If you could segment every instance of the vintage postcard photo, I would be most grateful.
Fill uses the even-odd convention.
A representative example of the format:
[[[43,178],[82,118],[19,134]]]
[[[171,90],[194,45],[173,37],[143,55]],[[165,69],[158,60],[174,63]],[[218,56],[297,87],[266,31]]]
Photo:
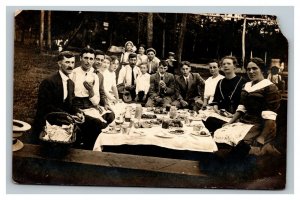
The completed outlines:
[[[164,188],[238,189],[265,190],[282,190],[286,187],[288,76],[289,61],[288,42],[281,29],[276,15],[258,14],[217,13],[128,12],[43,10],[15,10],[14,23],[13,125],[12,144],[12,179],[15,184],[38,185],[118,186]]]

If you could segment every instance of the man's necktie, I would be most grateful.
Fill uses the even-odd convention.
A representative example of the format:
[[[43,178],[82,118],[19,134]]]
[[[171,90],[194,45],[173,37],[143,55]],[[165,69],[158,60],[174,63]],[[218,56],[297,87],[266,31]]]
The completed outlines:
[[[72,87],[72,81],[73,80],[69,79],[67,81],[67,96],[66,101],[71,104],[72,102],[72,92],[73,94]]]
[[[152,64],[153,63],[149,62],[149,74],[153,73],[152,72]]]
[[[131,85],[134,85],[135,76],[134,75],[134,71],[132,67],[132,78]]]

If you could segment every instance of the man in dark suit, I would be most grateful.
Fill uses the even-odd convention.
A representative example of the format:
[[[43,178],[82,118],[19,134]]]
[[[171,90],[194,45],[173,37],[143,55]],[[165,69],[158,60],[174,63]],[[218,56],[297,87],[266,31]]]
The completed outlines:
[[[173,74],[166,72],[168,68],[168,63],[164,60],[160,62],[157,73],[151,75],[150,80],[149,98],[145,106],[148,107],[159,106],[166,107],[166,106],[171,104],[172,102],[172,97],[174,93],[174,84],[175,86],[174,78]]]
[[[83,114],[79,110],[73,106],[72,101],[74,97],[74,83],[69,78],[69,74],[71,74],[75,65],[75,55],[68,51],[64,51],[59,54],[58,58],[58,62],[59,70],[55,73],[42,81],[39,87],[38,95],[37,110],[33,128],[34,130],[33,142],[37,142],[39,134],[42,130],[45,125],[46,117],[48,113],[55,112],[65,112],[74,115],[76,115],[82,119],[84,118]]]
[[[74,106],[74,100],[75,96],[74,91],[74,82],[68,77],[73,71],[75,64],[75,55],[68,51],[64,51],[59,54],[58,59],[58,63],[59,69],[56,73],[42,81],[39,87],[38,96],[37,110],[34,125],[34,133],[32,142],[37,143],[39,135],[45,125],[46,117],[48,113],[55,112],[64,112],[68,113],[72,115],[77,115],[85,123],[79,124],[80,131],[76,137],[76,147],[87,149],[92,149],[97,136],[98,136],[102,128],[106,128],[107,124],[87,115],[84,115],[78,107]]]
[[[200,87],[205,85],[205,80],[197,73],[191,73],[191,67],[189,62],[185,61],[184,60],[181,64],[181,69],[182,75],[176,77],[175,80],[175,96],[176,100],[172,102],[172,105],[176,106],[178,108],[186,108],[191,109],[197,111],[202,107],[203,102],[201,99],[201,89]]]

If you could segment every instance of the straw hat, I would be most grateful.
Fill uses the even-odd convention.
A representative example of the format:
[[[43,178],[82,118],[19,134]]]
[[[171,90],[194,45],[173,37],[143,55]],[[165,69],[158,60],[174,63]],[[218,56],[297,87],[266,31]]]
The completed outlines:
[[[22,136],[24,132],[29,131],[27,130],[31,129],[31,125],[25,122],[18,120],[13,120],[13,144],[12,149],[13,151],[17,151],[23,148],[24,146],[24,144],[19,140],[17,138]]]

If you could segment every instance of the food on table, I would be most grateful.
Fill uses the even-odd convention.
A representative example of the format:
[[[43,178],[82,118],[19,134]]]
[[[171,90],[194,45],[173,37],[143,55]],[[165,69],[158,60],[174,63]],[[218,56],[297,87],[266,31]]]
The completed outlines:
[[[176,118],[176,120],[184,121],[185,120],[187,116],[183,114],[179,114]]]
[[[164,108],[160,107],[158,107],[154,109],[154,113],[157,114],[167,114],[167,112]]]
[[[183,127],[183,123],[179,120],[175,119],[169,121],[169,126],[172,127]]]
[[[155,125],[159,125],[163,122],[162,121],[161,119],[158,119],[154,120],[150,120],[150,123]]]
[[[152,114],[142,114],[142,119],[155,119],[158,117],[156,115]]]
[[[177,135],[181,135],[184,134],[184,130],[178,129],[177,130],[173,130],[169,131],[169,133]]]
[[[134,125],[135,128],[151,128],[152,126],[151,122],[147,121],[142,121],[144,122],[135,122]]]
[[[207,132],[205,131],[194,131],[190,134],[197,136],[207,137],[211,135]]]
[[[154,107],[147,107],[147,112],[149,112],[154,111]]]
[[[124,117],[121,115],[119,116],[115,119],[115,123],[118,125],[124,123]]]

